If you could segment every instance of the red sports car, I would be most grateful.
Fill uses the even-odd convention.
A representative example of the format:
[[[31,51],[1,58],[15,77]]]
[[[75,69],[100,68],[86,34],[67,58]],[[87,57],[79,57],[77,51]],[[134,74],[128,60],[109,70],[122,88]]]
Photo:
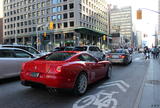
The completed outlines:
[[[72,88],[72,89],[76,95],[81,95],[85,93],[88,85],[100,79],[105,78],[107,79],[111,77],[112,66],[110,62],[108,61],[99,61],[91,55],[87,53],[83,52],[73,51],[60,51],[58,52],[54,52],[39,58],[32,61],[27,62],[22,65],[22,69],[20,75],[21,81],[24,86],[27,86],[36,87],[36,85],[42,85],[48,88],[55,88],[53,89],[60,88]]]

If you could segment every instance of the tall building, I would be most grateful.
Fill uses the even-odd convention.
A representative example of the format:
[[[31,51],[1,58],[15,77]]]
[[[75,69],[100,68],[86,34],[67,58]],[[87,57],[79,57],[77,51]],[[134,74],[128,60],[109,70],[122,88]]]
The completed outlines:
[[[4,43],[3,42],[3,18],[0,18],[0,44]]]
[[[30,44],[34,46],[36,46],[37,42],[44,45],[45,44],[63,45],[70,44],[76,44],[76,45],[80,43],[87,44],[96,44],[99,42],[99,38],[107,33],[107,9],[105,0],[4,0],[4,42],[7,43],[12,43],[16,42],[20,44]],[[49,25],[52,20],[54,28],[55,29],[51,30],[48,27],[48,23]],[[45,38],[44,39],[43,33],[45,32],[47,33]]]
[[[115,6],[112,10],[111,8],[110,17],[111,25],[110,23],[111,34],[114,33],[112,34],[116,33],[120,33],[119,37],[114,37],[113,35],[112,40],[113,44],[119,45],[123,44],[124,45],[131,46],[132,44],[132,36],[133,32],[132,27],[132,9],[131,7],[127,7],[121,8],[120,9],[116,7]],[[119,41],[115,41],[115,42],[114,44],[114,40],[117,40]]]

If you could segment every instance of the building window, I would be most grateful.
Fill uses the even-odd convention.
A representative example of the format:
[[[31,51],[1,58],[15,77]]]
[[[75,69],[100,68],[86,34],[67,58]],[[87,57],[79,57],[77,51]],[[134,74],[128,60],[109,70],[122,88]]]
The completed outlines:
[[[63,10],[67,10],[67,5],[63,5]]]
[[[40,24],[41,22],[40,18],[37,19],[37,24]]]
[[[25,33],[27,33],[27,28],[25,28]]]
[[[35,17],[36,15],[36,13],[34,11],[32,14],[32,17]]]
[[[57,12],[57,8],[55,7],[53,7],[52,10],[52,12]]]
[[[29,32],[32,32],[32,28],[29,28]]]
[[[31,20],[29,20],[28,23],[28,25],[31,25]]]
[[[36,31],[36,27],[31,28],[33,29],[33,33],[34,32]]]
[[[60,23],[57,24],[59,29],[60,28],[62,27],[62,24]]]
[[[52,0],[52,4],[56,4],[61,3],[62,0]]]
[[[68,14],[66,13],[63,14],[63,19],[67,19],[68,18]]]
[[[34,18],[32,21],[32,24],[36,24],[36,22]]]
[[[24,24],[27,25],[27,21],[25,21]]]
[[[52,16],[52,21],[55,21],[56,19],[56,15]]]
[[[41,15],[44,15],[45,13],[45,11],[43,9],[41,12]]]
[[[73,18],[74,16],[74,12],[70,12],[69,14],[70,18]]]
[[[64,27],[68,27],[68,23],[66,22],[62,23],[64,24]]]
[[[74,27],[74,21],[71,21],[70,23],[70,27]]]
[[[42,7],[45,7],[45,2],[42,2]]]
[[[74,8],[74,4],[72,2],[70,5],[69,3],[69,8],[72,9]]]
[[[37,16],[40,16],[40,11],[37,11]]]
[[[68,0],[63,0],[63,2],[66,2]]]
[[[49,8],[46,10],[48,15],[50,12],[50,8]]]
[[[21,26],[23,26],[23,22],[21,22]]]
[[[62,15],[60,14],[57,15],[57,20],[61,20],[62,19]]]
[[[57,7],[57,12],[58,12],[62,11],[62,7],[60,6]]]
[[[32,5],[32,9],[34,10],[35,9],[35,5],[36,4]]]
[[[47,22],[51,21],[50,20],[50,16],[47,17]]]
[[[38,10],[41,6],[40,3],[38,3],[37,6]]]

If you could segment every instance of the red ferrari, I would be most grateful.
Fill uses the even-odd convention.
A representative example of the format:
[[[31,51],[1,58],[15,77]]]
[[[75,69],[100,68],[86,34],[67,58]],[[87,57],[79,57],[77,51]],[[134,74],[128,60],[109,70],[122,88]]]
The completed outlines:
[[[22,85],[27,86],[35,87],[38,85],[42,85],[48,88],[56,89],[57,88],[72,88],[73,92],[77,95],[81,95],[85,93],[87,89],[88,84],[90,84],[94,82],[103,78],[107,79],[111,77],[112,66],[110,62],[108,61],[99,61],[88,53],[73,51],[58,51],[60,52],[55,52],[41,57],[32,61],[27,62],[22,64],[22,69],[20,75]]]

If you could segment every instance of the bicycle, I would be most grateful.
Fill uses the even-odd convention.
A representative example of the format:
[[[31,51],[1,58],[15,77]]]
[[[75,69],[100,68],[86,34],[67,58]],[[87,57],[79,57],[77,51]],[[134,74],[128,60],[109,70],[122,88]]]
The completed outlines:
[[[112,97],[114,96],[113,95],[118,93],[120,92],[116,92],[114,91],[110,93],[106,93],[106,92],[105,90],[101,90],[101,91],[94,95],[90,95],[82,98],[76,102],[74,103],[72,108],[85,108],[91,105],[94,105],[98,107],[96,108],[105,108],[103,107],[108,108],[106,107],[111,108],[116,108],[118,103],[116,99]]]

